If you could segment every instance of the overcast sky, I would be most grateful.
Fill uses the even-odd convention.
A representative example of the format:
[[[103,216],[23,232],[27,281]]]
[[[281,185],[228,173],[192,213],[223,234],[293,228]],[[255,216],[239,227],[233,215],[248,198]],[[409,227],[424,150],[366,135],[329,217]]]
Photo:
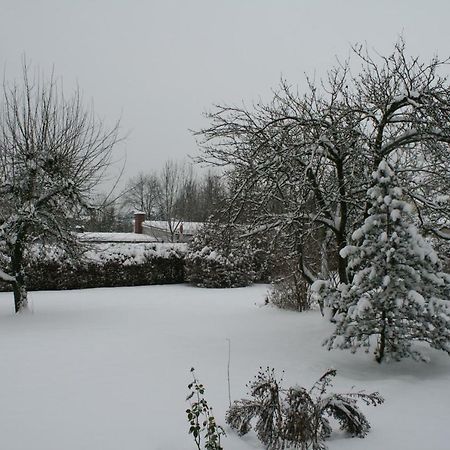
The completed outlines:
[[[9,79],[18,77],[22,54],[47,73],[54,65],[56,74],[63,78],[66,91],[78,83],[86,99],[93,99],[97,114],[110,124],[121,116],[122,131],[129,136],[119,150],[127,153],[126,178],[142,171],[158,170],[167,158],[180,159],[197,153],[195,140],[189,131],[205,124],[201,114],[215,103],[250,103],[260,97],[267,98],[282,76],[292,84],[304,85],[304,73],[321,75],[334,64],[336,56],[346,58],[351,44],[363,42],[383,53],[389,52],[400,34],[405,36],[409,53],[419,55],[427,60],[437,53],[441,57],[450,56],[450,0],[113,0],[0,0],[0,64]]]

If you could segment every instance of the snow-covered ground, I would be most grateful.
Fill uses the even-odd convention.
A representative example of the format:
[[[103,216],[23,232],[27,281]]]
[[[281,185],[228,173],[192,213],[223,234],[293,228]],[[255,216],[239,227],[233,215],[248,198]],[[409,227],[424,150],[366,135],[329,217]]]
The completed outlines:
[[[431,353],[432,363],[426,364],[407,361],[380,367],[366,354],[351,355],[342,351],[329,352],[319,345],[332,327],[317,312],[295,313],[262,306],[267,286],[223,290],[201,289],[180,285],[30,293],[33,313],[14,317],[11,294],[0,293],[0,449],[11,450],[190,450],[195,447],[187,431],[185,395],[192,365],[207,389],[206,398],[214,408],[217,420],[224,425],[224,414],[228,404],[227,377],[228,339],[231,339],[231,392],[234,399],[246,394],[245,383],[251,379],[260,366],[272,366],[285,372],[285,383],[310,385],[330,366],[338,368],[335,389],[348,390],[353,386],[370,391],[378,390],[386,399],[386,403],[376,408],[364,407],[373,429],[365,439],[349,439],[337,431],[328,442],[330,450],[399,450],[447,450],[450,446],[450,359],[445,354]],[[229,436],[223,442],[225,450],[263,449],[253,434],[240,438],[226,427]]]

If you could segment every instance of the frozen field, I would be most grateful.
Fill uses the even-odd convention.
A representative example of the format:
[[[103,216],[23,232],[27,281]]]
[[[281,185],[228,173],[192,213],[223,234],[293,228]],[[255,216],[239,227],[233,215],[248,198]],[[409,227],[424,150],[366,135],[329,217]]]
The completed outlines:
[[[54,292],[30,293],[33,313],[14,317],[12,295],[0,292],[0,449],[8,450],[194,450],[193,440],[187,433],[185,395],[192,365],[207,389],[206,398],[214,408],[217,421],[224,424],[224,414],[228,404],[227,377],[228,339],[231,339],[231,395],[235,399],[246,395],[245,385],[261,366],[269,365],[285,372],[286,384],[311,385],[329,366],[338,369],[335,388],[348,391],[352,386],[369,391],[378,390],[386,399],[385,404],[375,408],[364,407],[373,429],[365,439],[348,439],[337,431],[328,443],[330,450],[398,450],[447,450],[450,446],[450,357],[433,352],[429,365],[408,361],[381,367],[365,354],[352,355],[340,351],[328,352],[319,345],[332,327],[315,312],[299,314],[262,306],[266,290],[262,285],[242,289],[210,290],[175,285]],[[263,449],[253,434],[241,439],[225,426],[228,436],[223,442],[225,450]]]

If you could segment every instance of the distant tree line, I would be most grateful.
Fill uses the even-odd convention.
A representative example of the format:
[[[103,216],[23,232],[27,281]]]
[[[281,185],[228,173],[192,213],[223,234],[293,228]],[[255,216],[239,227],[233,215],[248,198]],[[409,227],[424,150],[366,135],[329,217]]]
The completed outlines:
[[[190,163],[168,160],[160,171],[142,172],[128,180],[122,194],[118,196],[116,200],[111,201],[106,198],[96,202],[104,206],[93,210],[79,222],[86,231],[132,231],[133,212],[145,212],[146,220],[166,221],[171,225],[175,226],[179,221],[204,222],[213,218],[219,218],[221,209],[225,202],[229,191],[225,177],[210,169],[206,173],[200,174]]]
[[[226,196],[227,188],[223,177],[210,170],[205,175],[199,175],[194,169],[193,165],[185,162],[181,163],[169,160],[164,165],[162,169],[158,172],[141,173],[128,181],[124,194],[121,199],[122,208],[144,212],[148,220],[167,220],[171,218],[177,218],[187,221],[203,222],[216,213]]]

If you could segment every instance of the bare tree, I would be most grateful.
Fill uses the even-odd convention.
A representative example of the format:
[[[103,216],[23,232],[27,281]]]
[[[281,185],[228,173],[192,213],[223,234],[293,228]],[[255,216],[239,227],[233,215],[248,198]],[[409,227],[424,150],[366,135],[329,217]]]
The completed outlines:
[[[220,211],[221,211],[228,193],[224,177],[215,173],[210,170],[205,174],[201,180],[199,188],[199,212],[198,210],[199,219],[197,220],[204,222],[213,216],[217,216],[216,219],[220,217]]]
[[[181,221],[204,222],[218,211],[226,196],[227,190],[222,177],[208,170],[203,176],[199,176],[192,164],[167,161],[160,173],[141,173],[128,181],[125,191],[121,197],[121,205],[124,211],[136,210],[144,212],[149,220],[161,220],[166,221],[173,234]]]
[[[176,205],[181,190],[183,178],[183,166],[181,166],[176,162],[171,160],[167,160],[161,172],[159,181],[160,183],[160,189],[159,208],[161,219],[167,222],[168,228],[171,235],[171,240],[173,241],[176,232],[182,220],[176,213]]]
[[[0,275],[1,280],[11,284],[14,293],[15,311],[19,312],[27,307],[26,276],[24,258],[34,243],[49,243],[73,253],[77,250],[75,236],[71,231],[71,221],[84,208],[88,208],[91,193],[101,180],[111,161],[111,152],[117,140],[118,124],[107,130],[95,117],[93,111],[85,108],[78,90],[69,98],[64,97],[60,84],[53,76],[46,80],[32,75],[24,62],[22,79],[20,83],[4,84],[0,115],[0,196],[2,200],[0,211],[0,253],[2,253]]]
[[[179,165],[179,172],[180,176],[178,193],[174,207],[176,217],[185,221],[198,221],[199,197],[199,183],[192,164],[183,163],[185,164]]]
[[[145,213],[148,219],[155,219],[158,213],[159,200],[161,194],[160,181],[156,173],[143,174],[145,173],[141,173],[128,181],[124,194],[122,198],[122,203],[124,207]]]
[[[173,240],[176,232],[179,231],[180,224],[185,221],[205,221],[217,205],[219,197],[224,191],[223,187],[217,179],[211,174],[207,174],[204,180],[200,180],[194,170],[192,165],[185,162],[179,163],[169,160],[165,164],[160,174],[159,179],[160,190],[159,193],[159,215],[162,220],[166,221]]]
[[[91,201],[93,206],[80,217],[76,224],[76,229],[80,231],[97,232],[130,232],[133,227],[129,209],[124,209],[122,201],[122,194],[115,198],[111,199],[111,195],[103,193],[99,193],[91,197]]]
[[[385,157],[396,169],[407,196],[414,202],[422,226],[442,237],[450,238],[439,227],[439,221],[450,216],[450,203],[445,195],[450,189],[450,161],[449,156],[450,130],[450,88],[448,79],[440,74],[446,62],[435,58],[428,63],[407,56],[404,43],[400,40],[389,57],[373,56],[362,47],[353,48],[360,70],[357,75],[352,75],[349,62],[341,63],[330,71],[326,80],[317,86],[311,80],[306,94],[302,95],[283,81],[269,104],[258,103],[251,108],[226,106],[218,106],[208,115],[212,126],[201,131],[203,151],[200,161],[227,168],[232,180],[232,196],[230,207],[234,213],[233,220],[242,220],[253,223],[255,232],[268,231],[283,236],[299,259],[299,266],[305,279],[311,284],[328,265],[318,263],[307,249],[315,241],[322,242],[322,254],[337,271],[341,282],[347,282],[347,259],[339,251],[346,246],[349,235],[365,218],[368,208],[365,194],[372,181],[371,174]]]
[[[226,195],[225,183],[221,177],[211,171],[207,171],[203,176],[199,176],[194,170],[193,165],[184,163],[181,167],[181,178],[180,187],[175,207],[176,216],[184,221],[203,222],[207,221],[214,214],[218,215],[222,201]]]

